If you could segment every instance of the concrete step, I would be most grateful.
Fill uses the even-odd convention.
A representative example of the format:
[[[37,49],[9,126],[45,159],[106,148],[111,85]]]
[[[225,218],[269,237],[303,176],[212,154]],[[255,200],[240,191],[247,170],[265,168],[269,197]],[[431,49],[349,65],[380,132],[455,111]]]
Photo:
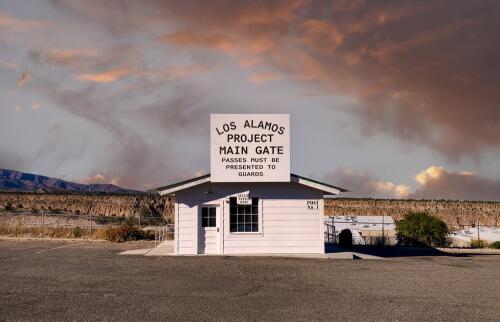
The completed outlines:
[[[174,249],[174,241],[170,240],[166,240],[161,243],[151,250],[144,255],[147,256],[169,256],[173,255]]]

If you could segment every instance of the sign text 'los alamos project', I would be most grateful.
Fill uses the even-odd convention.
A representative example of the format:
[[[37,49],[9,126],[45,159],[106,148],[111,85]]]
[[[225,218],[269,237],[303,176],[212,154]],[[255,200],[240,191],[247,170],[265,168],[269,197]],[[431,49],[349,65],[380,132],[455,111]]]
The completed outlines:
[[[211,114],[211,181],[216,182],[285,182],[290,181],[290,124],[289,115],[285,114]]]

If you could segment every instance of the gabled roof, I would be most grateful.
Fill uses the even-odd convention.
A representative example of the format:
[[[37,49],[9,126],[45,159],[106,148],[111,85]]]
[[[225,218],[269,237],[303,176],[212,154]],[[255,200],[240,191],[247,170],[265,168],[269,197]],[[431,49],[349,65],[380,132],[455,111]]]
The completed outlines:
[[[160,195],[164,195],[169,194],[192,187],[198,185],[208,182],[210,182],[210,174],[208,174],[201,176],[197,177],[187,180],[164,186],[149,190],[147,191],[150,192],[155,193],[159,193]]]
[[[172,194],[178,191],[182,190],[208,182],[210,182],[210,173],[202,176],[196,177],[188,180],[175,183],[170,185],[164,186],[154,189],[148,191],[154,193],[158,193],[161,195],[167,195]],[[348,192],[348,190],[339,187],[324,183],[311,179],[307,178],[294,174],[290,174],[290,181],[294,182],[319,190],[332,195],[338,195],[342,192]]]

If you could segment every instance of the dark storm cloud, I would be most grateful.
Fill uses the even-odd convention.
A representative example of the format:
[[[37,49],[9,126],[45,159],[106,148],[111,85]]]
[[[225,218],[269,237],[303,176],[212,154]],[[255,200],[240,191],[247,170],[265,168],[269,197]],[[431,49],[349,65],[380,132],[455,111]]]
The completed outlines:
[[[18,170],[24,169],[24,167],[28,166],[29,162],[20,154],[16,151],[10,151],[2,150],[0,156],[0,169],[15,169],[13,170],[20,169]]]
[[[119,1],[65,2],[65,7],[78,14],[102,23],[115,33],[137,31],[154,24],[169,23],[169,31],[159,38],[163,42],[190,50],[201,48],[214,50],[231,56],[238,60],[246,60],[253,57],[266,68],[278,70],[292,80],[309,85],[314,83],[328,93],[352,96],[359,101],[359,107],[351,112],[362,120],[364,134],[369,135],[381,132],[431,147],[455,159],[463,155],[476,155],[483,149],[497,149],[500,143],[500,59],[500,22],[497,18],[500,4],[495,1],[432,1],[406,1],[337,1],[333,2],[313,1],[236,2],[232,1],[211,1],[200,3],[173,1]]]
[[[40,79],[30,86],[43,94],[57,107],[75,116],[90,122],[111,135],[113,143],[107,147],[106,160],[100,160],[91,176],[102,173],[104,167],[107,167],[106,178],[121,186],[144,189],[164,184],[167,179],[181,179],[187,176],[193,175],[195,170],[186,170],[183,164],[172,162],[173,154],[167,142],[161,140],[161,149],[158,149],[156,141],[146,140],[141,130],[150,126],[169,135],[189,136],[200,132],[202,122],[200,113],[208,108],[201,106],[201,97],[193,88],[182,86],[177,86],[175,92],[166,99],[161,97],[153,104],[131,108],[126,104],[129,99],[129,92],[123,91],[110,95],[103,95],[106,91],[97,85],[89,85],[80,89],[67,89],[60,85],[48,80]],[[47,143],[39,150],[39,158],[46,157],[51,153],[50,147],[59,146],[61,141],[65,140],[64,135],[53,135]],[[60,163],[72,158],[59,150]],[[4,164],[13,164],[12,160],[5,160]],[[133,84],[140,83],[137,79]]]
[[[112,145],[108,147],[108,160],[103,161],[99,164],[113,164],[108,173],[110,177],[118,178],[117,183],[126,186],[136,187],[142,183],[150,181],[153,174],[152,168],[158,164],[151,164],[150,161],[155,159],[151,148],[142,136],[127,127],[122,118],[123,112],[115,108],[124,97],[115,96],[106,98],[100,98],[97,86],[88,86],[82,89],[76,90],[63,89],[58,85],[47,80],[41,80],[32,87],[43,93],[58,107],[67,112],[94,124],[111,134],[113,139]],[[58,146],[55,138],[50,142],[52,146]],[[103,170],[97,165],[96,173]],[[59,141],[65,138],[59,137]]]
[[[234,107],[227,103],[223,102],[213,102],[209,100],[210,94],[208,90],[198,87],[174,82],[171,83],[172,93],[168,95],[159,95],[158,99],[153,103],[142,106],[134,112],[134,118],[140,120],[142,124],[155,127],[167,135],[191,136],[204,137],[208,134],[207,120],[209,119],[210,113],[229,113],[234,112]]]
[[[52,100],[56,106],[76,116],[91,122],[101,127],[112,134],[115,143],[109,147],[110,153],[111,163],[115,165],[112,170],[115,176],[119,176],[123,179],[124,183],[129,185],[139,181],[144,180],[145,170],[143,166],[149,156],[149,148],[146,142],[138,135],[132,131],[126,129],[120,117],[120,110],[113,108],[119,100],[118,98],[99,99],[95,98],[97,90],[95,86],[89,86],[80,90],[74,90],[62,89],[58,85],[45,81],[37,85],[39,90],[44,91],[48,98]]]
[[[137,117],[141,118],[146,123],[157,127],[170,134],[182,132],[189,133],[197,132],[204,128],[199,126],[208,118],[208,112],[201,103],[203,99],[201,94],[189,88],[177,86],[174,95],[169,96],[154,103],[142,107],[137,113]]]

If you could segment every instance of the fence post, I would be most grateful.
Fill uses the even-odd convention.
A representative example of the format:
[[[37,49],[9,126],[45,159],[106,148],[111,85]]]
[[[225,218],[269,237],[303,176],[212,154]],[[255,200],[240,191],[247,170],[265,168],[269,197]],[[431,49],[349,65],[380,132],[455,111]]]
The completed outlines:
[[[336,233],[335,228],[335,216],[333,216],[332,219],[332,243],[337,243]]]
[[[385,220],[385,216],[383,212],[382,219],[382,246],[385,246],[385,238],[384,234]]]
[[[480,241],[480,229],[479,231],[480,223],[479,219],[478,217],[477,228],[477,233],[478,241]]]

